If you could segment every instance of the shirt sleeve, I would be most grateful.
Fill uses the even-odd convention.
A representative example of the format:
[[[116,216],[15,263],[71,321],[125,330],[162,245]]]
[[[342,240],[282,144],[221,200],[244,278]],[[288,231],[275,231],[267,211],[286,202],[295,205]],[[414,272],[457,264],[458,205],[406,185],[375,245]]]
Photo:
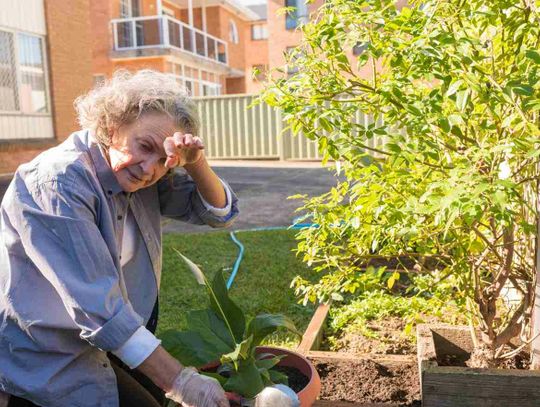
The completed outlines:
[[[143,323],[143,318],[135,312],[123,291],[119,270],[119,264],[115,264],[108,246],[97,225],[97,214],[100,209],[98,203],[99,199],[88,181],[62,182],[54,180],[44,182],[20,192],[18,205],[13,205],[12,213],[17,220],[19,234],[26,254],[42,274],[56,290],[70,316],[80,330],[80,337],[95,346],[105,351],[117,349],[128,340]]]
[[[230,226],[238,215],[238,199],[228,184],[224,181],[220,180],[224,188],[227,198],[227,205],[223,208],[215,208],[205,201],[197,190],[195,182],[187,173],[177,170],[169,176],[165,178],[158,183],[158,190],[161,213],[164,216],[189,223],[198,224],[205,224],[217,228]]]
[[[226,196],[226,205],[222,208],[218,208],[213,206],[208,203],[200,193],[198,189],[197,190],[198,195],[206,209],[207,209],[213,214],[219,217],[226,217],[231,212],[232,206],[232,200],[230,187],[226,184],[220,178],[220,181],[223,186]]]
[[[160,345],[161,341],[154,336],[150,331],[143,326],[141,326],[120,348],[112,352],[115,355],[123,361],[130,369],[134,369],[150,356],[153,351]]]

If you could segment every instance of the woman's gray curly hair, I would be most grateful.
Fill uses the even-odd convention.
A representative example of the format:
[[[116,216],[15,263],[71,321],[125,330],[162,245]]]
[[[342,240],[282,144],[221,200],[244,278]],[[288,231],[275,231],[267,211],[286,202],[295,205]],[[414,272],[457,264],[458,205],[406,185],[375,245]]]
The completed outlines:
[[[93,89],[88,93],[77,98],[74,103],[78,116],[78,120],[81,127],[93,130],[99,143],[105,147],[110,146],[111,141],[110,130],[117,129],[122,125],[131,123],[145,113],[158,112],[168,114],[175,122],[175,126],[185,132],[198,136],[199,130],[199,122],[196,106],[190,98],[186,88],[177,82],[176,78],[172,75],[146,69],[133,73],[126,70],[119,70],[114,73],[112,79]]]

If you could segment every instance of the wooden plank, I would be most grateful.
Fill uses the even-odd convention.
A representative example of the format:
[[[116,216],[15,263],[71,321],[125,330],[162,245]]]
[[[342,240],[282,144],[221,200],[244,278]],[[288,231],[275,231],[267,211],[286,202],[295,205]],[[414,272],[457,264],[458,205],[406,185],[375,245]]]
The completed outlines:
[[[317,400],[313,405],[313,407],[397,407],[398,404],[364,403],[356,403],[340,401],[321,400]]]
[[[429,407],[536,407],[540,405],[540,372],[511,370],[475,369],[444,367],[438,367],[434,369],[428,369],[422,373],[423,397],[423,407]]]
[[[340,352],[314,351],[309,351],[306,356],[310,359],[320,361],[339,362],[361,360],[371,360],[379,364],[386,366],[391,366],[400,365],[408,363],[413,363],[417,360],[415,355],[388,355],[380,354],[382,355],[370,354],[359,354]]]
[[[441,325],[428,326],[420,325],[417,330],[419,366],[421,374],[421,386],[423,407],[536,407],[540,405],[540,371],[509,369],[477,369],[453,366],[438,366],[436,360],[437,356],[446,355],[463,356],[473,346],[468,327],[461,327]]]
[[[300,344],[296,350],[299,354],[305,355],[311,350],[316,350],[320,345],[322,338],[324,324],[328,314],[330,308],[330,304],[320,304],[314,314],[303,336]]]

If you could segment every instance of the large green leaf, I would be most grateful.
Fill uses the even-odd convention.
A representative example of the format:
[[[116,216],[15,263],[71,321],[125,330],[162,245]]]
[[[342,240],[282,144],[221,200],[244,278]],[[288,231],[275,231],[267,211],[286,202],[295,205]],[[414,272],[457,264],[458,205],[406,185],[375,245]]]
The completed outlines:
[[[217,348],[215,343],[207,343],[198,332],[181,332],[173,330],[168,330],[161,335],[162,345],[169,353],[183,364],[187,366],[194,366],[198,367],[208,363],[219,359],[221,355],[219,348]]]
[[[224,278],[221,272],[216,272],[210,288],[208,287],[210,294],[210,306],[216,313],[230,328],[233,334],[236,343],[240,343],[243,339],[246,324],[244,315],[241,309],[230,299]]]
[[[235,392],[247,398],[254,398],[264,387],[263,380],[259,371],[255,364],[255,361],[252,357],[251,359],[244,361],[239,367],[235,375],[231,376],[227,381],[224,386],[225,391]]]
[[[227,353],[232,351],[236,347],[235,339],[231,334],[226,325],[212,309],[205,309],[203,310],[195,310],[188,313],[187,321],[188,331],[193,331],[199,333],[205,341],[213,344],[222,351]]]
[[[212,282],[210,283],[200,268],[188,258],[182,255],[179,251],[175,249],[177,253],[186,263],[188,267],[193,274],[199,284],[206,286],[209,296],[211,308],[215,311],[217,315],[225,324],[230,333],[233,338],[235,343],[241,343],[245,329],[245,318],[243,313],[239,307],[230,299],[226,285],[221,272],[216,273]]]
[[[278,314],[260,314],[251,320],[248,325],[246,336],[253,336],[253,346],[259,345],[265,337],[277,330],[279,328],[284,328],[300,336],[303,336],[296,328],[293,322],[286,316]]]

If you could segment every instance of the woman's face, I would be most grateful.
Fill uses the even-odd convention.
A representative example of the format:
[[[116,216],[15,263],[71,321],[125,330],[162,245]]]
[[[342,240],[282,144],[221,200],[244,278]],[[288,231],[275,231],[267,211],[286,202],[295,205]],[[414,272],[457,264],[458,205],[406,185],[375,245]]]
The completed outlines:
[[[177,130],[172,119],[165,114],[149,113],[142,116],[133,123],[121,126],[113,132],[109,149],[109,158],[111,167],[117,180],[124,191],[131,192],[150,186],[156,182],[167,173],[168,169],[165,165],[166,155],[163,144],[165,138],[173,135]]]

